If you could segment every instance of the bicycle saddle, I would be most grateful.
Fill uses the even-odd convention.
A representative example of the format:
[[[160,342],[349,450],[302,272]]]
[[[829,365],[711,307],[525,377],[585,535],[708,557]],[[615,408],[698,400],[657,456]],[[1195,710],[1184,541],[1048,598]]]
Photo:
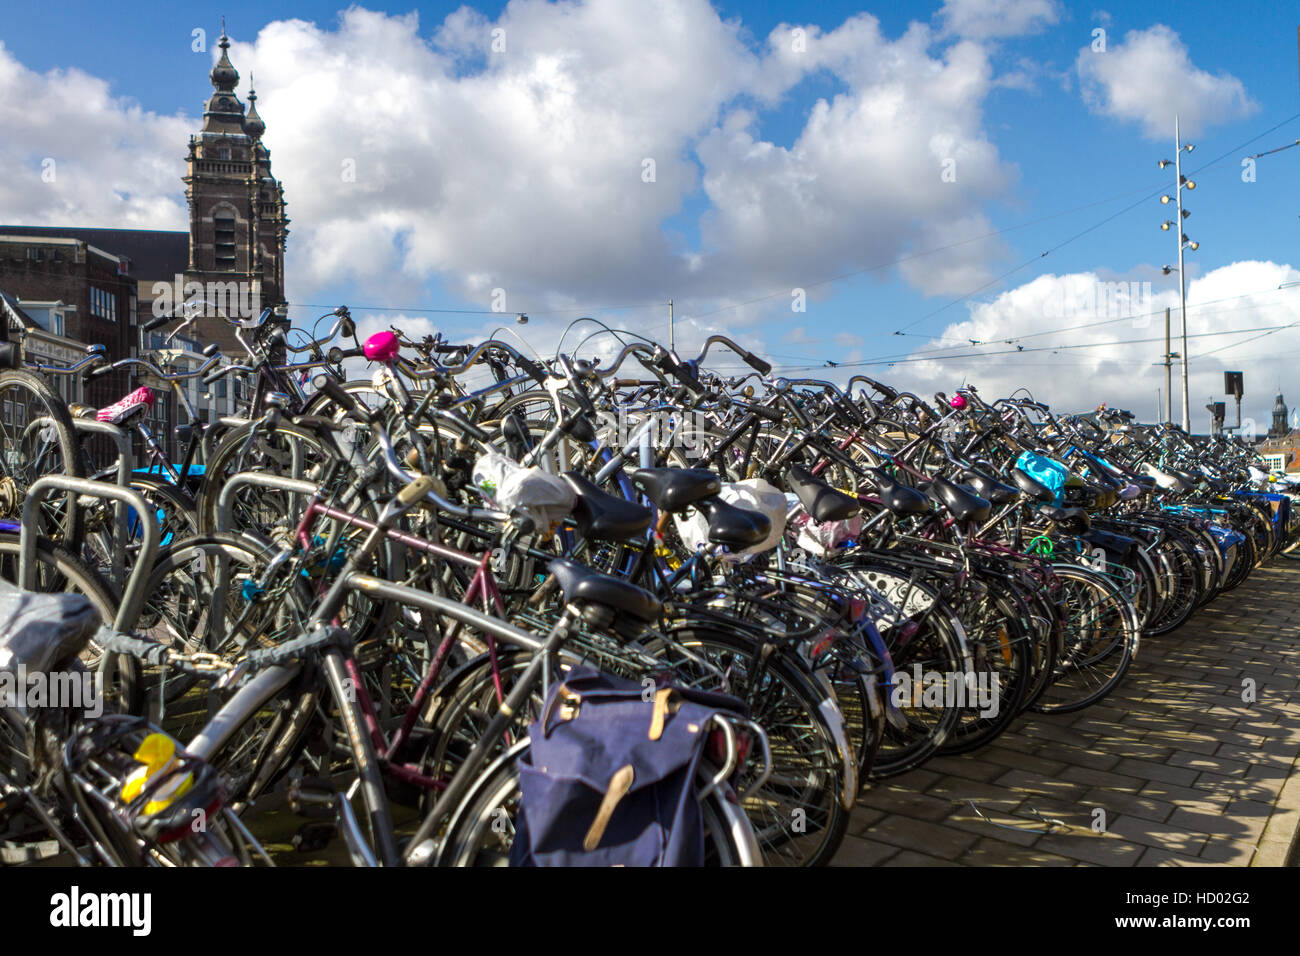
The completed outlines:
[[[619,541],[642,534],[650,525],[652,518],[650,510],[638,504],[605,492],[576,471],[567,471],[561,475],[575,495],[574,518],[583,537],[595,540]]]
[[[24,591],[0,580],[0,669],[16,671],[21,663],[29,673],[46,672],[73,659],[89,644],[100,623],[99,615],[85,595],[72,593],[42,594]]]
[[[936,477],[929,484],[927,492],[934,498],[959,521],[972,520],[980,523],[990,516],[992,505],[988,500],[961,487],[942,477]]]
[[[877,487],[877,494],[886,508],[896,515],[927,513],[930,509],[929,501],[926,496],[916,489],[898,483],[888,474],[880,469],[872,469],[870,473]]]
[[[764,514],[727,503],[718,498],[709,498],[696,503],[696,507],[705,517],[708,522],[708,540],[713,543],[725,545],[734,549],[744,549],[760,543],[771,533],[771,521]]]
[[[1162,490],[1169,491],[1179,494],[1186,494],[1192,490],[1192,486],[1172,472],[1159,469],[1147,463],[1144,467],[1147,473]]]
[[[1091,519],[1085,510],[1073,507],[1061,508],[1049,505],[1040,505],[1037,511],[1058,526],[1058,529],[1067,534],[1081,534],[1088,531],[1091,526]]]
[[[599,605],[624,612],[646,623],[656,620],[662,614],[662,603],[647,591],[628,582],[595,571],[567,558],[555,558],[549,563],[548,570],[555,575],[565,601],[589,603]]]
[[[1032,500],[1041,503],[1052,503],[1056,497],[1050,489],[1019,468],[1013,467],[1011,471],[1011,477],[1018,489]]]
[[[786,474],[786,481],[809,515],[817,522],[841,521],[858,514],[861,509],[857,499],[834,488],[817,478],[797,464],[792,464]]]
[[[629,472],[629,477],[633,485],[661,511],[679,512],[704,498],[718,494],[721,489],[721,480],[716,474],[705,469],[669,468],[643,468]]]
[[[1127,484],[1119,491],[1118,495],[1119,501],[1131,501],[1142,496],[1148,489],[1137,482],[1132,482]]]
[[[154,405],[156,397],[151,389],[145,386],[141,386],[115,403],[100,409],[94,413],[95,419],[101,422],[119,425],[125,423],[128,419],[142,414]]]
[[[1018,496],[1019,492],[1017,488],[1005,484],[983,473],[968,469],[964,475],[976,494],[988,500],[994,504],[1002,504],[1012,501]]]

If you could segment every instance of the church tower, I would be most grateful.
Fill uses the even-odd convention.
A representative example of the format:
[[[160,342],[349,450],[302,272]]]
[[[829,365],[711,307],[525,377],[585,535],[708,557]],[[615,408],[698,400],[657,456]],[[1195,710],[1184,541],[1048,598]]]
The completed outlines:
[[[230,42],[223,25],[219,46],[222,54],[210,74],[213,91],[205,106],[203,129],[190,139],[184,180],[190,215],[190,243],[185,282],[201,282],[207,292],[203,297],[221,309],[208,309],[208,316],[257,317],[241,313],[284,303],[284,254],[289,231],[283,187],[272,175],[270,152],[261,141],[266,128],[256,109],[256,92],[250,86],[247,109],[234,92],[241,78],[228,57]],[[200,320],[199,337],[205,341],[217,341],[236,362],[244,357],[227,322],[211,317]]]
[[[1278,393],[1272,414],[1273,422],[1268,434],[1268,438],[1279,438],[1288,434],[1290,430],[1287,420],[1288,416],[1288,409],[1282,394]]]

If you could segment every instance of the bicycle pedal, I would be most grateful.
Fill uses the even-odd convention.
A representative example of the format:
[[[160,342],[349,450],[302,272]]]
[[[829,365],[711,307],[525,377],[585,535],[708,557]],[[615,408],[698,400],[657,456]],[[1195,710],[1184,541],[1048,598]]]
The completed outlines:
[[[291,782],[287,792],[288,805],[291,811],[297,815],[313,818],[335,820],[337,792],[328,779],[305,777]]]
[[[0,863],[7,865],[20,865],[53,858],[61,852],[61,848],[57,840],[41,840],[37,841],[5,841],[0,844]]]

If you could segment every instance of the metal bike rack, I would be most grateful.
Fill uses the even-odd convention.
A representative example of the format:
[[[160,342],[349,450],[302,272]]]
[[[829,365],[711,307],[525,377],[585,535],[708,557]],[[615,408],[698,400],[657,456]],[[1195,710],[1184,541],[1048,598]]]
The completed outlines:
[[[76,431],[105,435],[111,438],[118,447],[118,467],[117,484],[124,488],[129,487],[134,464],[131,435],[116,425],[88,418],[73,418],[72,423]],[[116,523],[112,561],[112,581],[121,589],[125,584],[125,557],[128,540],[127,523],[128,505],[121,500],[113,505]]]
[[[23,505],[18,576],[19,587],[32,591],[35,581],[35,561],[37,538],[35,531],[35,512],[53,492],[67,492],[118,501],[135,509],[140,518],[142,529],[142,543],[140,555],[123,589],[123,596],[113,623],[115,630],[130,631],[142,611],[147,596],[146,586],[160,542],[161,535],[157,518],[152,508],[139,492],[118,485],[61,475],[46,475],[30,485]]]
[[[219,528],[230,529],[232,521],[233,495],[236,489],[244,485],[254,485],[259,487],[270,488],[308,496],[314,495],[318,490],[318,485],[308,481],[257,472],[240,472],[228,478],[218,498],[217,516]]]

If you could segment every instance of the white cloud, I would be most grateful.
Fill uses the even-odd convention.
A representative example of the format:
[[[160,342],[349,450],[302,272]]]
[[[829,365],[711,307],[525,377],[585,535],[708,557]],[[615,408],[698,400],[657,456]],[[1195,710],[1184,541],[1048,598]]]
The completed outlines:
[[[1171,138],[1174,114],[1178,114],[1183,134],[1194,135],[1210,126],[1249,117],[1259,109],[1239,79],[1223,71],[1215,75],[1196,67],[1179,35],[1168,27],[1158,24],[1144,31],[1129,31],[1121,44],[1111,46],[1106,52],[1093,52],[1089,45],[1081,49],[1075,63],[1085,101],[1095,113],[1140,123],[1146,136],[1153,139]]]
[[[179,178],[183,175],[184,146],[196,123],[181,117],[158,116],[131,100],[112,96],[106,82],[76,69],[56,70],[41,74],[24,67],[0,42],[0,170],[0,219],[11,224],[184,228],[188,218]]]
[[[373,280],[378,268],[398,281],[440,279],[471,300],[485,302],[496,287],[517,303],[563,305],[676,297],[681,301],[742,300],[781,287],[810,285],[839,272],[892,260],[922,240],[922,220],[975,217],[982,201],[1001,192],[1015,177],[981,127],[981,105],[994,81],[982,48],[962,41],[933,56],[929,28],[915,24],[896,40],[884,38],[874,17],[856,16],[835,29],[779,26],[758,54],[744,44],[739,23],[722,21],[705,0],[675,0],[653,7],[601,0],[556,4],[512,2],[497,21],[462,9],[423,39],[414,16],[397,18],[352,8],[333,31],[297,20],[270,24],[252,44],[236,44],[231,54],[238,68],[255,70],[277,172],[284,177],[295,225],[290,267],[310,280]],[[763,136],[763,112],[814,71],[834,76],[844,92],[813,105],[804,128],[789,147]],[[664,223],[701,198],[707,200],[697,249],[665,234]],[[339,170],[346,157],[356,161],[356,183],[343,183]],[[944,160],[956,162],[956,183],[940,182]],[[804,29],[805,48],[792,42],[795,29]]]
[[[1057,23],[1060,17],[1061,7],[1055,0],[946,0],[937,17],[942,23],[946,33],[974,39],[983,39],[1018,36],[1038,33],[1047,26]]]
[[[915,23],[892,39],[869,14],[856,15],[834,28],[781,25],[754,48],[739,21],[722,20],[707,0],[676,0],[640,5],[611,0],[513,0],[494,21],[465,7],[436,24],[351,7],[329,28],[301,20],[276,21],[230,51],[241,75],[255,74],[276,174],[285,181],[293,232],[289,244],[289,293],[352,283],[384,304],[410,304],[435,282],[486,307],[495,289],[505,289],[507,311],[677,299],[680,314],[705,313],[789,286],[825,297],[832,276],[890,262],[936,243],[929,221],[951,223],[938,239],[985,227],[981,205],[1004,194],[1017,177],[983,128],[983,103],[997,82],[983,45],[962,39],[937,47],[931,27]],[[77,72],[35,75],[0,49],[0,161],[24,172],[0,185],[5,216],[31,222],[185,228],[182,149],[198,118],[157,116],[112,95],[106,82]],[[899,274],[927,293],[970,291],[1001,251],[996,244],[976,243],[946,256],[940,267],[907,266]],[[814,74],[831,80],[836,93],[814,103],[793,134],[774,135],[764,124]],[[29,182],[44,155],[62,156],[58,189],[41,190]],[[770,303],[719,314],[728,325],[757,322],[774,308]]]
[[[913,353],[911,361],[869,374],[930,394],[972,381],[988,399],[1008,395],[1022,385],[1060,411],[1084,411],[1103,403],[1131,409],[1149,421],[1156,417],[1157,388],[1164,388],[1164,369],[1156,366],[1164,350],[1164,308],[1171,308],[1174,351],[1180,351],[1180,311],[1176,285],[1152,283],[1153,294],[1147,298],[1139,284],[1133,302],[1112,299],[1104,277],[1090,272],[1059,276],[1047,274],[971,308],[967,318],[949,325],[940,337]],[[1290,383],[1300,346],[1300,325],[1250,341],[1262,333],[1237,331],[1300,323],[1300,288],[1278,289],[1281,284],[1300,280],[1300,270],[1274,262],[1242,261],[1213,270],[1189,283],[1187,299],[1190,364],[1189,391],[1193,426],[1203,432],[1207,423],[1206,402],[1222,399],[1223,370],[1248,369],[1243,414],[1267,425],[1276,385]],[[1173,369],[1176,420],[1181,409],[1180,371]],[[1134,269],[1128,280],[1147,281],[1152,269]],[[1236,331],[1234,335],[1205,334]]]

